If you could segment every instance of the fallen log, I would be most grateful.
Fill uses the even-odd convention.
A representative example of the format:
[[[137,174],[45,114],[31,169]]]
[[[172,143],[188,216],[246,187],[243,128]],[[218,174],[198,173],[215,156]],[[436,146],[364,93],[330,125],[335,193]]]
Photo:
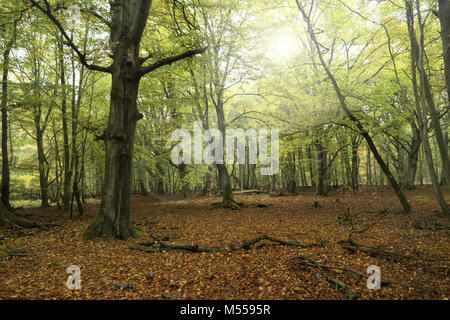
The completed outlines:
[[[143,251],[151,253],[158,252],[165,250],[182,250],[197,253],[229,252],[243,249],[246,250],[250,250],[252,246],[260,242],[265,240],[277,243],[281,245],[291,246],[305,248],[320,246],[324,246],[324,240],[319,243],[305,244],[295,241],[288,241],[279,239],[266,235],[262,235],[260,236],[244,242],[238,245],[229,245],[228,248],[216,247],[211,247],[195,245],[183,244],[175,244],[163,241],[159,242],[141,243],[140,246],[130,246],[130,249]]]

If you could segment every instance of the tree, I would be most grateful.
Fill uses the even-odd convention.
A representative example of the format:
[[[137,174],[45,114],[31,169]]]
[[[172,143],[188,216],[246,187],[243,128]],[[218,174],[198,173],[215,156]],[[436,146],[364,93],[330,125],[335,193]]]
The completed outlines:
[[[438,16],[440,21],[441,29],[441,35],[443,51],[443,56],[445,72],[445,76],[447,92],[447,105],[450,110],[450,2],[447,0],[439,0],[439,7]],[[450,120],[450,114],[447,114],[447,129],[445,138],[446,142],[445,145],[448,149],[449,136],[448,138],[448,128]],[[447,168],[447,176],[443,175],[445,184],[450,187],[450,183],[448,180],[448,171],[450,171],[450,168]]]
[[[8,143],[8,78],[10,59],[10,54],[13,46],[15,42],[17,25],[16,27],[17,20],[14,23],[14,33],[11,37],[11,39],[7,40],[7,43],[3,53],[2,82],[2,99],[1,103],[2,123],[2,131],[1,135],[2,139],[1,145],[2,149],[2,164],[1,195],[1,200],[6,208],[10,208],[10,171],[9,166]]]
[[[300,2],[299,0],[296,0],[297,5],[307,26],[307,30],[311,40],[315,48],[321,64],[333,86],[340,103],[340,105],[347,116],[354,124],[367,143],[379,165],[387,177],[402,205],[405,213],[409,214],[413,212],[399,185],[379,153],[372,139],[359,120],[355,116],[349,108],[348,108],[345,97],[334,76],[331,72],[324,58],[321,46],[317,38],[310,18],[310,14]]]
[[[107,128],[102,137],[105,143],[105,174],[100,211],[96,221],[85,231],[85,237],[89,239],[104,235],[118,239],[125,239],[137,235],[137,231],[132,225],[130,218],[131,179],[134,141],[137,121],[142,117],[137,108],[137,99],[140,81],[143,76],[162,67],[178,61],[204,52],[205,48],[195,49],[157,61],[149,65],[145,65],[146,61],[152,58],[151,53],[146,57],[140,57],[140,45],[152,4],[152,1],[125,0],[115,0],[110,3],[110,8],[112,15],[112,21],[101,18],[110,28],[110,41],[112,48],[112,64],[106,67],[89,63],[86,56],[80,50],[66,31],[48,1],[29,0],[29,2],[47,16],[63,35],[64,39],[75,52],[83,65],[88,69],[111,74],[111,94],[109,119]],[[91,10],[92,14],[96,17],[100,16]]]

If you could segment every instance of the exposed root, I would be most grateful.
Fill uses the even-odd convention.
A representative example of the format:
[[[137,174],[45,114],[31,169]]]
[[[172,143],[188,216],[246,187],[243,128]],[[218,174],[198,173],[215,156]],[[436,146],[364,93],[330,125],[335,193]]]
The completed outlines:
[[[228,200],[230,201],[225,201],[217,203],[213,203],[212,206],[215,208],[222,208],[234,210],[241,210],[244,205],[244,203],[233,201],[235,200]]]
[[[125,240],[131,237],[139,238],[139,231],[133,226],[131,222],[126,226],[116,224],[109,220],[107,217],[103,216],[98,218],[93,224],[88,227],[84,234],[84,240],[91,240],[100,237],[105,237],[109,240],[116,239],[121,239]]]
[[[14,226],[12,227],[17,226],[25,228],[36,228],[40,226],[39,224],[32,222],[26,220],[21,218],[6,208],[6,207],[1,200],[0,203],[0,226],[6,226],[4,225]]]

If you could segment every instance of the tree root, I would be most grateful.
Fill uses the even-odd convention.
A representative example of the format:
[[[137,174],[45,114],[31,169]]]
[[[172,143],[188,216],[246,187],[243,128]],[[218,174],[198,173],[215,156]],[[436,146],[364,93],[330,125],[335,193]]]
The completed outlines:
[[[0,226],[8,225],[11,226],[17,226],[25,228],[36,228],[40,227],[40,225],[36,223],[28,221],[19,217],[15,214],[8,210],[7,209],[1,201],[0,202]]]
[[[168,243],[163,241],[159,242],[141,243],[140,246],[130,246],[130,249],[135,250],[139,250],[151,253],[158,252],[165,250],[182,250],[197,253],[229,252],[243,249],[246,250],[250,250],[252,246],[259,242],[266,240],[271,241],[277,243],[281,245],[292,246],[304,248],[308,248],[318,246],[323,246],[324,242],[309,244],[304,244],[299,242],[293,241],[287,241],[271,237],[267,235],[263,235],[237,245],[229,245],[229,248],[215,247],[201,247],[197,245],[179,244]]]
[[[235,210],[241,210],[244,205],[244,203],[233,201],[235,200],[231,200],[229,201],[225,201],[211,204],[215,208],[221,208]]]

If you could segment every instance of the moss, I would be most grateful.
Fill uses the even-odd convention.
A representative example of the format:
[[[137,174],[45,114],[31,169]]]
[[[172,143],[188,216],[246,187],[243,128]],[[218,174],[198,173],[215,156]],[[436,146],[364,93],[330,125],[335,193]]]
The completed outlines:
[[[120,239],[125,240],[131,237],[135,238],[139,238],[140,236],[139,230],[134,227],[131,222],[120,230],[116,230],[113,223],[110,219],[105,216],[98,218],[84,233],[83,238],[86,240],[91,240],[97,238],[103,237],[112,242],[115,239]]]

